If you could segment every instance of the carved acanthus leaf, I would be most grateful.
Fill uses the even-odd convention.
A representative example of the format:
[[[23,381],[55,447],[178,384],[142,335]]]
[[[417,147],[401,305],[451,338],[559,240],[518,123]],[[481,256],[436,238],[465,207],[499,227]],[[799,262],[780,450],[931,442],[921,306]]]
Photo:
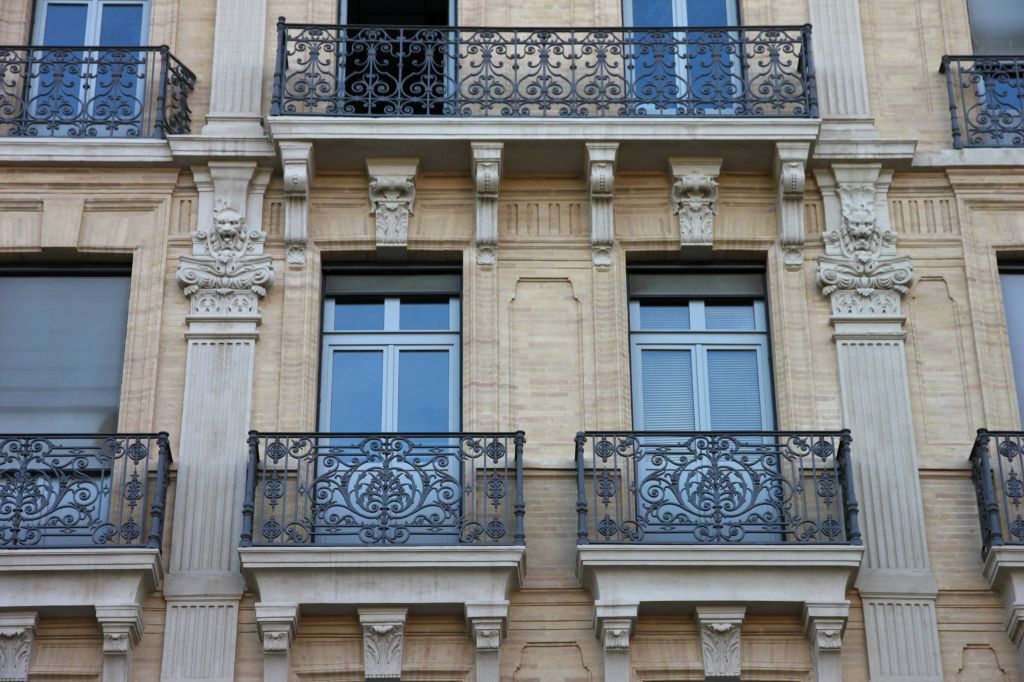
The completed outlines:
[[[673,213],[678,217],[681,245],[711,245],[713,237],[713,221],[718,209],[719,182],[716,177],[696,169],[692,169],[684,174],[675,176],[672,184],[671,201]]]
[[[32,645],[32,632],[29,628],[17,627],[0,628],[0,680],[28,680],[28,669]]]
[[[406,175],[394,175],[390,176],[370,176],[369,193],[372,209],[371,213],[376,217],[376,239],[378,247],[405,247],[408,243],[409,218],[413,213],[412,207],[415,197],[415,186],[414,177]]]
[[[741,632],[739,624],[719,622],[710,622],[701,624],[701,645],[706,677],[733,677],[738,678],[740,674],[740,656]]]

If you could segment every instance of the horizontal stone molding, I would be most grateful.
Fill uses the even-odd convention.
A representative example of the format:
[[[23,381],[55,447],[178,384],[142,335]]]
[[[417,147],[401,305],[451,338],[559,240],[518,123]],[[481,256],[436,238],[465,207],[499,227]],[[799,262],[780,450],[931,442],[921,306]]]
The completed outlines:
[[[63,164],[166,164],[173,160],[171,147],[165,139],[78,139],[63,137],[54,137],[49,139],[33,138],[0,138],[0,163],[30,163],[35,164],[49,162]]]

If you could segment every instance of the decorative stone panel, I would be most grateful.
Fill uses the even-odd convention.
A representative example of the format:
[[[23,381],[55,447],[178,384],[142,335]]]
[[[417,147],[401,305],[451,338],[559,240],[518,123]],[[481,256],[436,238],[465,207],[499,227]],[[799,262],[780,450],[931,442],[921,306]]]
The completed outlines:
[[[11,612],[0,614],[0,680],[7,682],[27,682],[32,649],[38,619],[36,612]]]
[[[404,629],[407,609],[358,609],[363,635],[363,647],[365,678],[369,680],[392,680],[397,682],[401,679]]]
[[[418,159],[408,158],[367,158],[366,163],[369,180],[369,197],[371,205],[371,214],[375,217],[376,248],[381,255],[403,256],[408,246],[410,217],[413,213],[413,205],[415,200]]]
[[[738,607],[716,607],[698,606],[696,610],[696,618],[699,630],[705,675],[705,680],[717,682],[739,682],[741,665],[741,628],[746,608]]]
[[[671,203],[673,213],[678,219],[681,248],[692,254],[709,254],[712,246],[714,218],[718,210],[719,185],[718,180],[722,163],[722,158],[697,158],[671,157],[669,161],[672,182]]]

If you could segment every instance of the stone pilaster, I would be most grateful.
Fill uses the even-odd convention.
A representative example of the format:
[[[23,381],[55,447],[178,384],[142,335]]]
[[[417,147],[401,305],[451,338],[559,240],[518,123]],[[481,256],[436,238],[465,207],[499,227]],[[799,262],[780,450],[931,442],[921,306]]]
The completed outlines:
[[[312,143],[301,141],[283,141],[279,143],[283,174],[283,183],[285,196],[284,219],[284,235],[287,252],[287,263],[292,264],[305,264],[306,258],[308,235],[309,205],[310,187],[315,170]]]
[[[695,615],[699,631],[703,659],[705,680],[712,682],[739,682],[741,667],[741,628],[745,613],[745,607],[720,607],[698,606]]]
[[[481,265],[494,265],[496,261],[496,252],[498,244],[498,203],[502,164],[503,143],[471,142],[475,191],[475,242],[477,263]]]
[[[820,108],[822,118],[870,123],[870,115],[867,82],[859,8],[857,0],[808,0],[810,22],[813,27],[813,54]]]
[[[863,602],[870,674],[873,682],[910,679],[919,681],[942,680],[935,607],[937,585],[929,566],[905,353],[901,299],[912,283],[911,260],[896,253],[896,234],[890,227],[886,198],[892,174],[877,163],[859,164],[833,164],[831,170],[816,171],[826,210],[825,255],[820,258],[817,280],[823,294],[830,299],[837,352],[844,425],[852,431],[855,444],[852,465],[855,487],[862,503],[860,515],[867,551],[857,584]]]
[[[603,654],[604,682],[630,682],[631,678],[630,645],[630,636],[638,614],[638,604],[604,604],[599,602],[595,604],[595,630],[601,644]]]
[[[774,172],[777,185],[777,212],[779,243],[783,254],[784,265],[788,267],[797,267],[802,265],[804,261],[805,226],[804,221],[804,194],[806,185],[805,166],[807,162],[810,146],[806,143],[777,143],[774,162]]]
[[[611,252],[614,242],[614,209],[613,205],[615,165],[618,143],[586,143],[587,158],[584,176],[588,184],[591,212],[591,237],[593,252],[592,260],[595,265],[610,265],[612,259]]]
[[[418,159],[410,158],[366,158],[366,164],[369,181],[368,185],[371,213],[375,219],[376,244],[378,253],[383,256],[402,257],[407,251],[409,236],[409,225],[415,199]]]
[[[136,604],[122,606],[97,606],[95,610],[103,635],[103,682],[127,682],[131,681],[131,666],[133,649],[138,644],[143,630],[142,609]]]
[[[191,255],[180,257],[178,281],[189,304],[186,369],[169,574],[163,590],[167,603],[162,670],[162,680],[233,680],[238,603],[243,587],[237,556],[241,507],[247,459],[246,436],[250,424],[253,363],[260,314],[259,302],[275,277],[271,258],[263,254],[262,205],[270,171],[250,162],[211,162],[208,167],[193,169],[199,189],[200,218]]]
[[[838,604],[805,604],[803,612],[805,628],[810,647],[813,679],[817,682],[840,682],[842,678],[841,658],[842,648],[842,639],[849,613],[849,602]]]
[[[389,680],[397,682],[401,679],[404,631],[407,609],[358,609],[363,635],[364,673],[366,680]]]
[[[209,113],[201,134],[228,137],[243,137],[262,136],[262,92],[265,36],[267,31],[267,0],[216,0],[214,49]]]
[[[289,682],[290,649],[296,633],[299,608],[297,604],[275,604],[257,603],[255,607],[256,621],[263,648],[263,682]]]
[[[8,612],[0,614],[0,679],[4,682],[27,682],[34,638],[38,620],[37,614],[33,612]]]
[[[718,179],[722,163],[722,158],[703,158],[673,157],[669,160],[672,187],[670,199],[673,213],[678,219],[681,249],[687,256],[710,256],[713,240],[713,222],[718,210]]]
[[[508,602],[493,604],[466,604],[465,608],[468,628],[474,645],[475,661],[475,682],[500,682],[500,646],[507,626]]]

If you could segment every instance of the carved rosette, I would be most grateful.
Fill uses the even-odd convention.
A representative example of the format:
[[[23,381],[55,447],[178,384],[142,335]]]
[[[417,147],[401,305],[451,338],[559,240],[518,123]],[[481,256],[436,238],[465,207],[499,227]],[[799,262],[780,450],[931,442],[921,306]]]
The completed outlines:
[[[400,680],[401,675],[405,618],[407,613],[403,610],[386,612],[360,609],[359,615],[363,633],[364,672],[366,680]]]
[[[895,254],[896,234],[888,225],[887,194],[892,172],[881,170],[878,164],[862,166],[834,166],[835,180],[824,172],[818,175],[826,205],[827,230],[823,236],[826,252],[819,260],[817,281],[823,295],[830,298],[834,316],[898,316],[900,312],[900,299],[909,289],[913,276],[910,258]]]
[[[476,227],[475,240],[478,264],[492,267],[496,262],[496,252],[498,244],[498,202],[502,163],[503,143],[472,143],[476,205]]]
[[[176,279],[191,303],[191,314],[195,316],[252,316],[258,314],[258,301],[266,295],[266,290],[272,285],[274,276],[272,258],[262,255],[265,233],[247,228],[244,217],[239,211],[222,201],[215,210],[212,229],[196,231],[193,235],[193,256],[181,256]]]
[[[32,648],[33,632],[32,628],[26,627],[1,627],[0,632],[0,680],[23,681],[28,681],[28,671]]]
[[[670,200],[672,211],[678,220],[681,247],[695,247],[710,248],[713,241],[713,222],[718,209],[719,186],[718,179],[721,166],[721,159],[699,159],[671,158],[670,163],[672,186]]]

